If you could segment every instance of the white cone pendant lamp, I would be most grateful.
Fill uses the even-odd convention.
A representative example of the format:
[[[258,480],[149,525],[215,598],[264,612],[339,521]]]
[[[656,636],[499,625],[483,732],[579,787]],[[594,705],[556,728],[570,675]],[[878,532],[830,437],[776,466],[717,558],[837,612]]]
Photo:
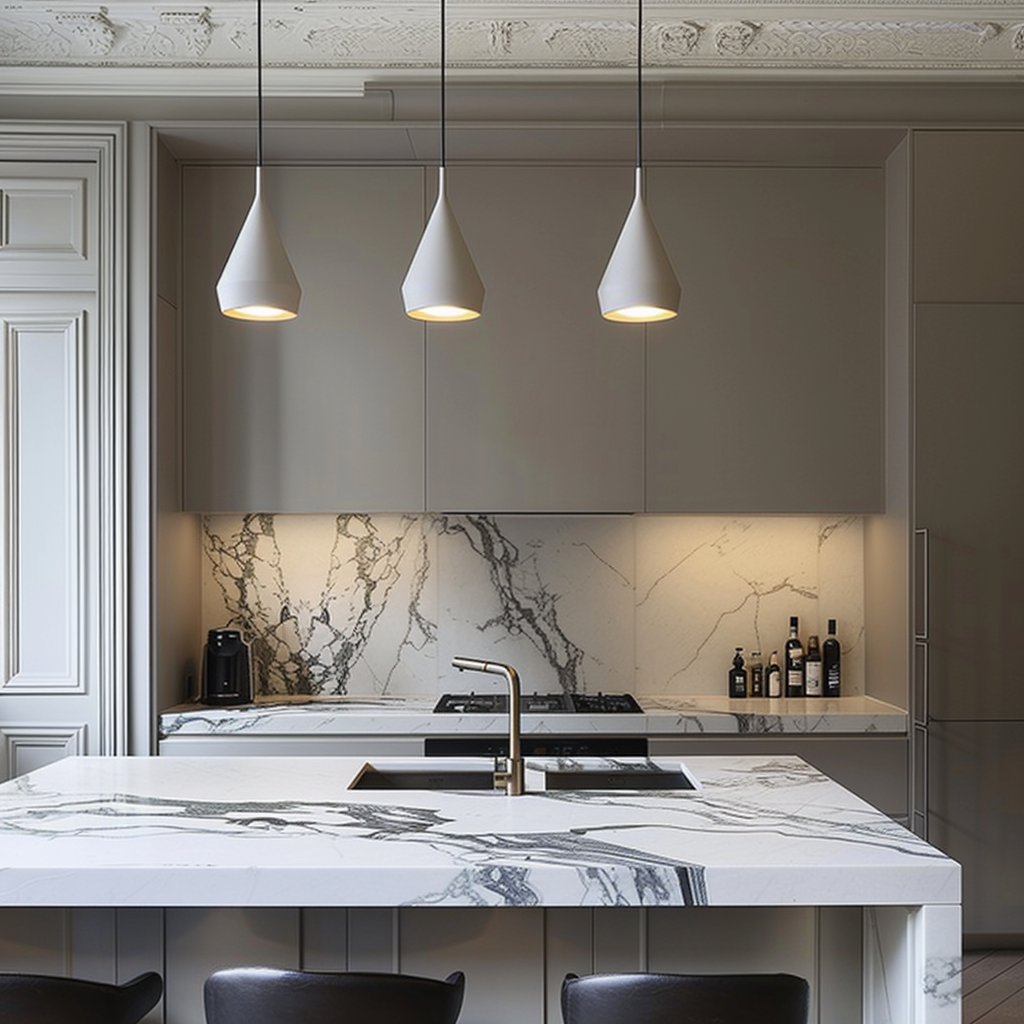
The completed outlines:
[[[258,125],[254,199],[216,286],[221,313],[232,318],[253,321],[281,321],[297,317],[301,296],[301,288],[280,238],[264,196],[262,186],[263,154],[262,67],[262,0],[257,0]]]
[[[297,316],[301,294],[301,289],[278,233],[262,191],[262,167],[257,165],[254,200],[216,286],[218,299],[222,314],[237,319],[263,321],[277,321],[293,319]]]
[[[402,292],[406,313],[413,319],[438,322],[470,320],[481,316],[484,296],[484,287],[447,199],[444,166],[439,169],[438,197],[402,286]]]
[[[476,319],[482,312],[485,289],[448,201],[445,174],[446,152],[446,124],[445,47],[446,33],[445,0],[441,0],[441,46],[440,57],[441,79],[441,153],[437,200],[402,284],[402,294],[406,314],[413,319],[434,322],[452,322]]]
[[[598,296],[602,316],[612,321],[639,323],[670,319],[677,316],[682,291],[643,198],[642,187],[642,169],[637,167],[635,197],[598,288]]]
[[[642,0],[638,0],[637,30],[637,157],[634,200],[598,288],[599,305],[603,318],[617,322],[646,323],[677,317],[681,294],[680,286],[643,198],[642,143],[642,46],[643,38],[642,15]]]

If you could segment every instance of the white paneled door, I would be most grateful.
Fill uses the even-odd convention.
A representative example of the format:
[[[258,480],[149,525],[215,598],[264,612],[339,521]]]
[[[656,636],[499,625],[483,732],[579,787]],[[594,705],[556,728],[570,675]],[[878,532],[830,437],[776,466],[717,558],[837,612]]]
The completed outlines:
[[[122,334],[118,301],[118,209],[115,166],[120,146],[116,129],[90,133],[5,132],[0,126],[0,717],[0,779],[16,776],[70,753],[115,753],[123,750],[125,693],[123,608],[124,532],[122,524],[124,445]]]

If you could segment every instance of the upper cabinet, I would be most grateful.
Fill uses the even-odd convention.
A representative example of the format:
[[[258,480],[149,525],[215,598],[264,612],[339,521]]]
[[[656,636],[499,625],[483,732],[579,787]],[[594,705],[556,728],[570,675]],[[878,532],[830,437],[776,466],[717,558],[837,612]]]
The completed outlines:
[[[633,197],[632,167],[474,165],[449,169],[449,199],[487,289],[483,317],[473,322],[425,325],[404,317],[399,289],[433,200],[436,172],[424,168],[272,167],[265,173],[271,207],[303,288],[300,317],[284,325],[246,324],[220,316],[213,288],[252,198],[252,169],[187,167],[183,178],[184,410],[185,506],[200,511],[778,512],[870,512],[883,508],[883,408],[884,177],[881,168],[655,166],[647,171],[649,204],[683,286],[680,318],[650,327],[607,323],[599,315],[596,289]]]
[[[1020,169],[1024,162],[1024,132],[989,130],[965,131],[934,131],[914,132],[914,299],[918,302],[981,302],[985,303],[1024,302],[1024,276],[1019,271],[1024,262],[1024,191],[1020,186]]]
[[[475,322],[429,327],[427,373],[427,506],[434,511],[469,510],[571,512],[629,512],[643,508],[643,329],[602,320],[595,292],[632,197],[632,174],[628,169],[565,167],[470,167],[450,171],[449,196],[486,288],[484,315]]]
[[[664,167],[648,169],[648,202],[683,287],[680,317],[648,328],[646,483],[648,511],[737,512],[874,512],[884,509],[883,420],[884,171],[877,168]]]
[[[183,182],[183,256],[184,448],[185,508],[198,511],[414,511],[424,508],[423,328],[404,315],[399,288],[423,224],[423,170],[418,168],[294,167],[265,169],[264,180],[275,221],[303,289],[299,318],[284,324],[248,323],[220,315],[214,287],[253,198],[252,168],[186,167]]]

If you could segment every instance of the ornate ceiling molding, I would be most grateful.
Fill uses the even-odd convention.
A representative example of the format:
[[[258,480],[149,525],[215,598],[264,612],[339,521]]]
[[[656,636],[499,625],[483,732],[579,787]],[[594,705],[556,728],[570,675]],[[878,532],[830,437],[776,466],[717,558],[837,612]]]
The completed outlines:
[[[650,0],[645,22],[644,62],[664,75],[696,69],[891,70],[1019,72],[1024,64],[1024,5],[996,1],[982,6],[968,1],[937,4],[906,0],[896,8],[861,2],[738,5],[719,0],[684,7],[675,0]],[[183,68],[206,69],[249,68],[254,64],[255,28],[253,0],[212,0],[208,3],[160,3],[111,0],[101,4],[80,0],[0,0],[0,87],[6,69],[51,68]],[[449,54],[451,66],[488,74],[514,70],[591,72],[629,67],[635,59],[635,32],[631,4],[570,0],[517,0],[513,5],[452,0],[449,9]],[[437,69],[437,0],[377,0],[345,4],[334,0],[264,0],[266,66],[289,69]]]

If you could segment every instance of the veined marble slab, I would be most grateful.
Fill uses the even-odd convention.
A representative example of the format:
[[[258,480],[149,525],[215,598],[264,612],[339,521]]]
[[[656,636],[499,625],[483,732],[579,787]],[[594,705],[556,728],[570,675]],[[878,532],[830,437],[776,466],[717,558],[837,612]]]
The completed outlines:
[[[508,797],[495,792],[351,791],[347,787],[366,762],[361,758],[67,758],[0,786],[0,906],[775,906],[780,905],[959,906],[959,865],[796,757],[691,757],[685,762],[703,788],[690,792],[559,792]]]
[[[539,714],[523,716],[523,733],[559,735],[613,734],[649,735],[700,734],[901,734],[907,731],[907,712],[867,696],[830,699],[763,699],[731,700],[725,697],[646,697],[641,698],[646,714]],[[506,733],[508,726],[505,714],[431,714],[434,698],[344,698],[334,699],[286,698],[260,698],[255,704],[237,708],[215,708],[192,704],[164,710],[159,723],[161,737],[180,735],[380,735],[485,735]]]

